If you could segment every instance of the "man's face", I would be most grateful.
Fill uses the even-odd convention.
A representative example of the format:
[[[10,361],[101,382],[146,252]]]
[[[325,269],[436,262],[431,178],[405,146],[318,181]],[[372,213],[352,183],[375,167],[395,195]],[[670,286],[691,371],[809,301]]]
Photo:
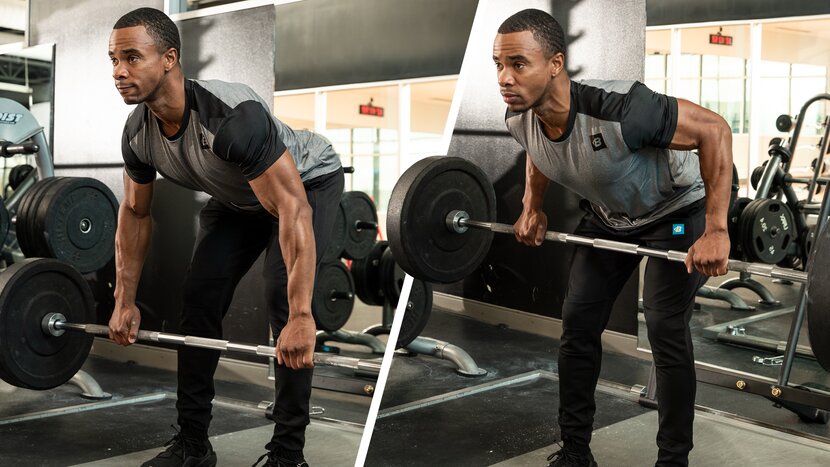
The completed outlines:
[[[170,69],[171,53],[164,54],[160,53],[152,38],[146,31],[144,25],[113,30],[109,42],[109,55],[113,68],[113,76],[117,89],[126,104],[135,104],[154,99],[154,95],[167,71]]]
[[[539,105],[543,102],[553,82],[553,74],[554,66],[552,58],[546,58],[543,47],[536,41],[531,31],[523,31],[514,33],[498,34],[495,40],[493,50],[493,58],[497,71],[497,76],[502,96],[510,111],[515,112],[522,112]]]

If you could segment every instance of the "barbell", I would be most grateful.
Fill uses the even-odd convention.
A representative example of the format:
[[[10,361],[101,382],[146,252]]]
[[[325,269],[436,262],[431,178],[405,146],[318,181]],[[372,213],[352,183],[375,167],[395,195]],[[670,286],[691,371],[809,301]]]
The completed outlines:
[[[13,264],[0,274],[0,378],[12,385],[30,389],[42,390],[57,387],[70,380],[86,360],[92,345],[94,335],[108,335],[108,327],[95,324],[85,324],[94,319],[94,301],[91,290],[81,274],[71,266],[55,259],[47,258],[31,258]],[[274,358],[275,347],[241,344],[222,340],[142,330],[137,334],[139,340],[243,353]],[[369,360],[315,352],[313,359],[315,364],[349,368],[363,374],[378,375],[381,362],[377,358]]]
[[[387,223],[389,247],[397,262],[405,272],[421,280],[440,283],[451,283],[462,279],[477,269],[488,255],[494,233],[514,234],[513,226],[496,222],[496,201],[495,190],[484,172],[470,161],[458,157],[434,156],[416,162],[400,178],[393,189],[388,206]],[[807,272],[784,268],[769,264],[752,263],[732,259],[728,260],[728,269],[771,278],[782,279],[805,284],[807,302],[809,332],[814,353],[821,366],[830,371],[830,301],[827,272],[830,267],[830,230],[824,229],[815,239],[812,265]],[[678,262],[685,262],[687,252],[649,248],[629,243],[586,237],[547,230],[544,240],[591,247],[616,252],[657,258]]]

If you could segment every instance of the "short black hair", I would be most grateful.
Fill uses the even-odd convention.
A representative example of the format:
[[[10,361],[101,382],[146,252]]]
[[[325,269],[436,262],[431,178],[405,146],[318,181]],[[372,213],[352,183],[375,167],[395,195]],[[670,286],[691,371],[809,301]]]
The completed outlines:
[[[538,9],[526,9],[516,13],[505,20],[498,29],[499,34],[513,33],[527,31],[531,31],[536,41],[543,47],[547,59],[557,53],[564,54],[566,46],[563,29],[553,16],[546,12]]]
[[[177,53],[177,60],[179,60],[181,44],[179,32],[174,22],[164,13],[158,9],[144,7],[136,9],[122,16],[114,25],[113,29],[119,29],[138,26],[144,26],[147,32],[154,41],[160,53],[162,53],[171,48],[175,49]]]

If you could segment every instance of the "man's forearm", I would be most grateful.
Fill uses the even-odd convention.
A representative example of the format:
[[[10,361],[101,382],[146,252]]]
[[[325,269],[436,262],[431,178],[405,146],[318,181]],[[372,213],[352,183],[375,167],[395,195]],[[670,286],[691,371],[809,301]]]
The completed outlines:
[[[724,123],[718,130],[709,134],[701,143],[698,149],[702,177],[704,182],[706,193],[706,230],[726,230],[729,205],[731,195],[732,175],[732,140],[730,128]]]
[[[303,315],[311,316],[311,299],[313,288],[316,265],[316,253],[315,240],[312,225],[311,207],[305,205],[292,209],[290,213],[280,213],[280,223],[279,240],[288,275],[287,289],[289,308],[289,318],[293,318]]]
[[[152,220],[150,215],[138,216],[131,210],[122,205],[119,210],[118,226],[115,239],[116,279],[115,295],[116,305],[125,303],[130,304],[135,302],[137,288],[150,242],[152,229]]]
[[[537,210],[542,209],[544,200],[544,195],[549,184],[549,180],[533,163],[528,154],[526,161],[526,184],[522,202],[525,209],[532,209]]]

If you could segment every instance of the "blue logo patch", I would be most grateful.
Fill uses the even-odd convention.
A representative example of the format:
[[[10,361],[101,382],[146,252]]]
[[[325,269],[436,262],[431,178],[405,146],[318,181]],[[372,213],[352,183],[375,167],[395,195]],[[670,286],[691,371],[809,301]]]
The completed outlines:
[[[673,224],[672,229],[672,235],[684,235],[685,233],[685,225],[683,224]]]

